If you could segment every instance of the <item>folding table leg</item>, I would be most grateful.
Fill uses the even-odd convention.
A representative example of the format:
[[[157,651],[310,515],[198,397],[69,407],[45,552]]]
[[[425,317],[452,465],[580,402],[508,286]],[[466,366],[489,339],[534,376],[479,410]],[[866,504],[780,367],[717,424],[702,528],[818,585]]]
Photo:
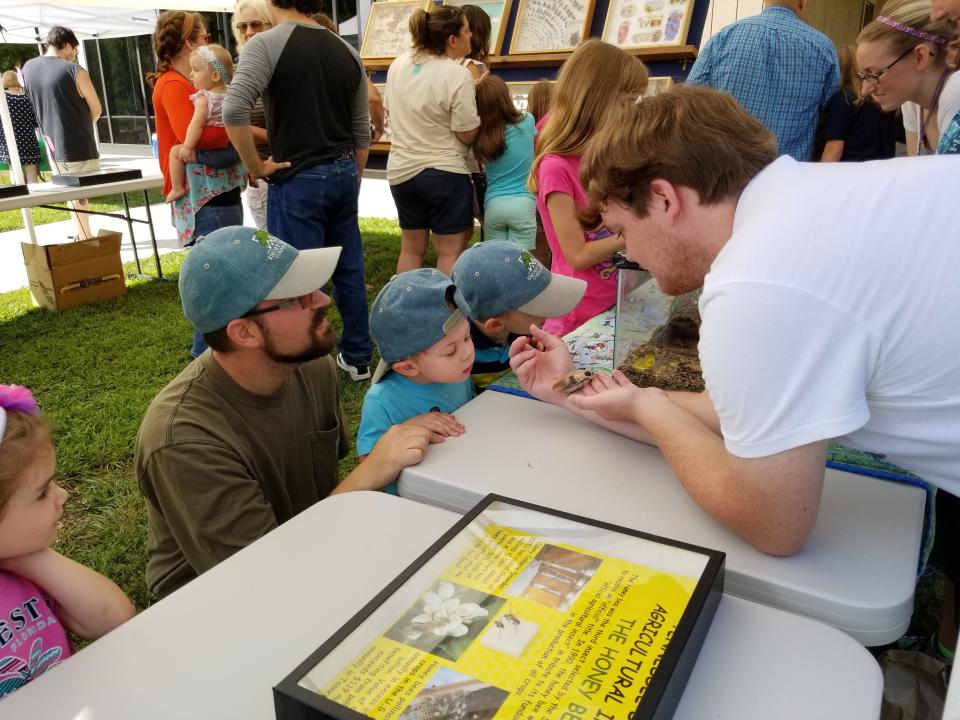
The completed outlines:
[[[151,212],[148,191],[144,188],[143,193],[148,225],[155,259],[158,279],[164,279],[161,266],[158,247]]]
[[[129,230],[133,251],[137,273],[138,276],[142,276],[143,274],[138,253],[132,220],[130,212],[130,208],[126,192],[122,192],[122,196],[124,207],[126,220]]]

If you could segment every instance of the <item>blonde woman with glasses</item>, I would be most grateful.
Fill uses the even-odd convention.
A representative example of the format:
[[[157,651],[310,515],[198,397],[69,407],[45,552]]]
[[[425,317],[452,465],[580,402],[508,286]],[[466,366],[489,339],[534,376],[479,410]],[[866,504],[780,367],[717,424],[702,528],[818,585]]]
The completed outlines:
[[[239,0],[234,8],[232,25],[233,33],[242,57],[242,50],[248,40],[259,33],[274,27],[273,16],[269,4],[264,0]],[[247,204],[256,227],[263,230],[267,230],[267,221],[268,185],[263,179],[258,179],[248,186],[246,193]],[[267,137],[265,116],[263,102],[260,98],[256,103],[251,114],[251,123],[258,153],[264,161],[270,156],[270,149]]]
[[[947,63],[948,44],[955,31],[948,20],[932,21],[930,0],[892,0],[884,5],[883,12],[862,30],[858,39],[856,58],[860,71],[856,74],[862,83],[862,93],[873,98],[884,111],[892,111],[908,102],[915,103],[919,108],[906,108],[904,114],[904,129],[918,138],[916,147],[908,148],[909,154],[960,153],[960,125],[953,124],[960,107],[960,77]]]

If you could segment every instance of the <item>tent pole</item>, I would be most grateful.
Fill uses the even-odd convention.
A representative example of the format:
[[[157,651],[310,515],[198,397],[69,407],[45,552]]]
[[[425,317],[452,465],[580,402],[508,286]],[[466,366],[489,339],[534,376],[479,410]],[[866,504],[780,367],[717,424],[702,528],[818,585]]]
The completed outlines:
[[[146,92],[145,81],[145,77],[143,71],[141,57],[139,51],[139,36],[134,36],[134,49],[137,60],[138,75],[139,79],[141,92],[143,100],[144,116],[146,127],[146,141],[147,145],[152,145],[151,138],[152,133],[150,123],[150,115]]]
[[[99,38],[94,39],[98,60],[98,66],[104,95],[103,100],[104,107],[106,114],[108,132],[111,144],[114,143],[112,124],[112,120],[109,103],[107,88],[103,71],[103,66]],[[99,130],[96,135],[99,137]]]

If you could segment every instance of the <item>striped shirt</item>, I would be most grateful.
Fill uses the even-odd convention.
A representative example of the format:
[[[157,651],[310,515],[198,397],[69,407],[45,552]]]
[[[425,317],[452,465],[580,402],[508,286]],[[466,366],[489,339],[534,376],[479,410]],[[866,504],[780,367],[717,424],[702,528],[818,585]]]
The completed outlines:
[[[789,8],[774,5],[756,16],[743,19],[724,28],[706,43],[687,78],[687,83],[707,86],[731,93],[740,104],[776,135],[780,155],[787,154],[804,161],[812,159],[815,134],[820,112],[839,87],[839,66],[834,46],[826,36],[805,23]]]

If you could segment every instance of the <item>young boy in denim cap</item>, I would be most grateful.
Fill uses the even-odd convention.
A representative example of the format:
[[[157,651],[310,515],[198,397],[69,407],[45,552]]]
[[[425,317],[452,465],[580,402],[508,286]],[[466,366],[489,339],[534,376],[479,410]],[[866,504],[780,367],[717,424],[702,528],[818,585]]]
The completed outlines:
[[[473,246],[462,253],[453,268],[453,281],[456,286],[455,303],[469,317],[475,350],[473,378],[477,388],[487,387],[500,374],[509,368],[509,346],[516,337],[529,334],[531,325],[540,326],[546,318],[563,316],[572,311],[580,301],[586,289],[586,282],[580,279],[552,273],[528,251],[514,243],[506,241],[487,241]]]
[[[391,279],[374,300],[370,316],[371,333],[379,348],[381,359],[372,379],[372,386],[365,396],[357,442],[357,453],[362,462],[381,436],[395,424],[410,423],[425,427],[434,433],[432,442],[440,442],[444,437],[461,435],[464,429],[451,414],[476,395],[470,376],[474,360],[474,349],[468,322],[454,303],[455,287],[448,277],[434,269],[423,268],[402,273]],[[391,483],[383,490],[397,495],[396,483]]]

